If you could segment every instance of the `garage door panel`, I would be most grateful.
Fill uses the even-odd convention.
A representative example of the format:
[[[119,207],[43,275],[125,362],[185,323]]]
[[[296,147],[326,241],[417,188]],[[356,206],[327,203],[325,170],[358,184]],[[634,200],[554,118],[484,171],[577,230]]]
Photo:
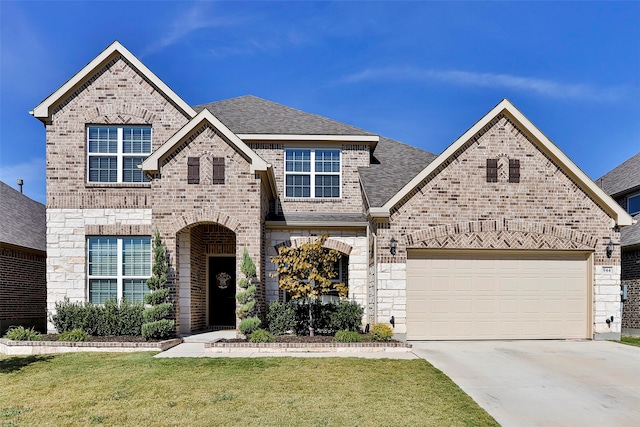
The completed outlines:
[[[584,338],[588,336],[588,313],[590,301],[588,274],[588,253],[542,253],[518,255],[481,251],[457,255],[451,252],[409,251],[407,265],[407,339],[507,339],[556,338]],[[421,306],[410,303],[414,297],[423,302]]]

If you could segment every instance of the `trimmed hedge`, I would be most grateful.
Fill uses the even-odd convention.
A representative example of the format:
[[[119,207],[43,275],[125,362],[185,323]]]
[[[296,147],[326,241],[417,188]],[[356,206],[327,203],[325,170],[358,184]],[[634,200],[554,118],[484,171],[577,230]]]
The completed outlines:
[[[120,304],[113,300],[106,301],[104,305],[96,305],[89,302],[82,303],[78,302],[73,303],[66,299],[56,303],[56,313],[50,317],[59,334],[76,329],[81,329],[89,335],[96,336],[140,335],[144,308],[142,303],[130,303],[124,298]]]
[[[310,303],[314,321],[314,332],[319,335],[334,335],[338,330],[360,331],[364,309],[355,302],[346,300],[338,302],[337,304],[331,303],[324,304],[317,300]],[[290,331],[298,335],[309,335],[309,303],[300,301],[291,301],[287,302],[276,302],[270,303],[267,309],[267,329],[275,335],[281,335]]]

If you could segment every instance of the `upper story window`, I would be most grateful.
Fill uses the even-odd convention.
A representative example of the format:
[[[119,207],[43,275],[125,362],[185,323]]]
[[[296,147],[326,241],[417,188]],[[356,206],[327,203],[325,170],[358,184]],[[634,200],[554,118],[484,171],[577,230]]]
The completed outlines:
[[[340,150],[332,149],[285,149],[285,196],[296,198],[341,198],[340,190],[341,186],[341,167]]]
[[[627,210],[630,215],[634,215],[640,213],[640,194],[628,197],[627,202]]]
[[[87,130],[88,182],[93,183],[135,183],[148,182],[149,180],[143,172],[138,167],[151,152],[151,126],[133,126],[129,127],[109,126],[89,126]]]
[[[88,238],[88,287],[89,301],[96,304],[102,304],[108,300],[120,300],[124,297],[131,302],[144,302],[144,295],[150,292],[146,284],[151,272],[151,237],[128,237],[124,238],[116,237],[100,236]]]

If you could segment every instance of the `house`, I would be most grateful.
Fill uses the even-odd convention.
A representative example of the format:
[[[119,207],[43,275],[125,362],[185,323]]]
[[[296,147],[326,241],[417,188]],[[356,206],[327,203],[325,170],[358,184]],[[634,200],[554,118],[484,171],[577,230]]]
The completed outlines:
[[[632,218],[592,181],[511,103],[504,99],[438,156],[361,129],[249,95],[191,107],[117,41],[113,43],[30,112],[46,126],[47,188],[48,310],[63,298],[100,303],[112,297],[142,300],[150,263],[150,235],[157,228],[167,245],[178,334],[210,328],[236,328],[234,284],[245,247],[257,266],[259,307],[282,298],[270,259],[281,245],[297,245],[328,233],[325,245],[344,254],[339,273],[349,288],[349,297],[365,307],[365,323],[394,321],[395,333],[408,339],[571,338],[608,338],[620,336],[620,228],[632,224]],[[616,250],[606,252],[610,241]]]
[[[636,333],[640,332],[640,223],[621,229],[621,281],[623,285],[627,285],[627,300],[623,302],[622,330],[628,329],[632,332]],[[638,153],[597,180],[598,185],[637,221],[640,220],[640,153]]]
[[[45,206],[29,198],[3,182],[0,182],[0,336],[3,336],[9,327],[14,326],[32,327],[42,332],[46,331],[46,303],[47,299],[46,282],[46,235]]]

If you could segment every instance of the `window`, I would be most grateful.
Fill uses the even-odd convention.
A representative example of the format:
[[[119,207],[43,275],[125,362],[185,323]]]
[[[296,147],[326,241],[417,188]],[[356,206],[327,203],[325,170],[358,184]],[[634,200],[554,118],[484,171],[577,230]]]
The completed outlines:
[[[330,149],[286,149],[285,154],[285,196],[297,198],[340,198],[341,178],[340,150]]]
[[[110,299],[119,300],[124,297],[131,302],[144,302],[144,295],[149,293],[146,282],[151,272],[151,237],[101,237],[89,237],[88,242],[88,285],[89,301],[96,304],[102,304]]]
[[[486,182],[497,182],[497,174],[498,160],[496,159],[486,159]]]
[[[630,196],[627,201],[627,208],[628,212],[630,215],[634,215],[640,213],[640,194],[637,195],[631,196]]]
[[[520,160],[518,159],[509,159],[509,182],[512,183],[519,183],[520,181]]]
[[[334,267],[338,274],[337,277],[331,280],[334,283],[343,283],[348,286],[348,273],[349,257],[346,255],[342,255],[335,264]],[[321,295],[319,299],[323,304],[330,303],[337,303],[342,299],[339,295],[337,290],[332,290],[325,294]],[[288,292],[284,292],[284,301],[291,301],[292,299]]]
[[[137,166],[151,153],[151,127],[136,126],[130,127],[104,126],[89,126],[87,130],[88,182],[105,183],[135,183],[148,182],[149,180]]]

